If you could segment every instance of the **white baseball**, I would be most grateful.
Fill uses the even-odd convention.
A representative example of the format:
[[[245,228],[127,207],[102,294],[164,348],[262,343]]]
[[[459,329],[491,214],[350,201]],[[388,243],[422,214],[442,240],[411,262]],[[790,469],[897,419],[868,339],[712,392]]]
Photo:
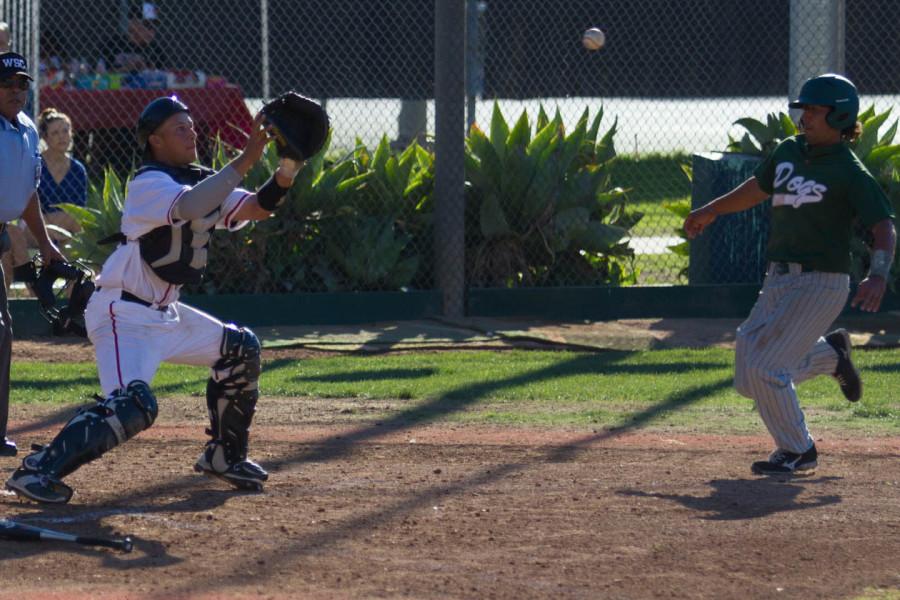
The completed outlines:
[[[604,46],[605,42],[605,34],[600,28],[590,28],[584,32],[582,39],[582,43],[585,48],[592,51],[598,50]]]

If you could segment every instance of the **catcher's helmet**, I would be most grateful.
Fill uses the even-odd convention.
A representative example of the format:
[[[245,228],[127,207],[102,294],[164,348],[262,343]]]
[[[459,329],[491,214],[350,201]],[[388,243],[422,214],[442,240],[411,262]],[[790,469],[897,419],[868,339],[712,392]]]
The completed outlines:
[[[164,97],[158,98],[150,102],[144,109],[139,117],[137,125],[137,139],[140,150],[146,150],[149,137],[170,117],[178,113],[185,113],[190,114],[189,108],[174,95],[170,97]]]
[[[855,85],[848,79],[840,75],[828,73],[809,79],[803,84],[798,98],[788,104],[790,108],[802,108],[807,105],[819,105],[832,107],[825,119],[828,125],[838,130],[842,130],[855,124],[857,119],[859,108],[859,98]]]

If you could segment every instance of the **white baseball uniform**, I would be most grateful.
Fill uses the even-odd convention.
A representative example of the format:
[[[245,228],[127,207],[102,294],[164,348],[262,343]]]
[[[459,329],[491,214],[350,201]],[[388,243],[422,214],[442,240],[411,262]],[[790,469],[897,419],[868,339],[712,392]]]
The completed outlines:
[[[98,291],[93,294],[86,309],[85,320],[88,335],[94,346],[102,390],[105,396],[137,379],[150,384],[161,363],[166,362],[210,367],[219,359],[224,325],[218,319],[178,301],[181,286],[161,280],[141,257],[138,238],[163,225],[215,227],[235,231],[246,225],[247,221],[235,221],[233,217],[252,193],[242,189],[232,191],[219,209],[207,218],[194,222],[174,220],[173,213],[176,202],[191,187],[178,183],[164,171],[152,170],[137,175],[129,185],[122,214],[121,231],[127,239],[105,262],[97,279]],[[123,291],[146,302],[149,306],[122,298]]]

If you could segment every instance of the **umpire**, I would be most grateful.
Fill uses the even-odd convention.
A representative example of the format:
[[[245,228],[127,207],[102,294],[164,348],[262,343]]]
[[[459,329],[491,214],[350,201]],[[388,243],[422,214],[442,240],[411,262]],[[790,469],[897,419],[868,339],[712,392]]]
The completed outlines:
[[[32,120],[22,112],[27,100],[32,80],[28,73],[25,57],[13,52],[0,53],[0,158],[0,253],[9,250],[9,238],[6,229],[8,222],[22,217],[37,240],[41,255],[49,262],[65,259],[48,236],[43,220],[37,193],[41,170],[41,157],[39,149],[39,135]],[[6,438],[8,421],[12,327],[5,285],[0,285],[0,456],[15,456],[17,452],[16,444]],[[2,267],[0,267],[0,281],[2,281]]]

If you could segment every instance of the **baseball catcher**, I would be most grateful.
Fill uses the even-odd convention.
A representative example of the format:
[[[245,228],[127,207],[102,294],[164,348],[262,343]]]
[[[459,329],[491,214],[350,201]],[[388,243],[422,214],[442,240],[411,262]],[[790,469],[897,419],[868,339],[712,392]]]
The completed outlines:
[[[261,157],[272,133],[262,112],[255,117],[245,149],[219,172],[194,164],[197,159],[196,133],[189,108],[174,96],[155,99],[142,111],[137,124],[137,138],[144,160],[128,188],[121,223],[120,244],[102,267],[85,313],[86,333],[94,345],[102,393],[95,405],[76,414],[50,443],[27,456],[5,485],[15,493],[38,502],[68,503],[74,491],[61,480],[72,472],[153,425],[158,413],[158,402],[150,383],[162,362],[207,366],[210,370],[206,390],[210,438],[195,464],[196,471],[222,479],[238,489],[261,490],[268,476],[263,468],[248,458],[249,432],[259,394],[260,342],[250,329],[221,321],[179,301],[181,285],[202,280],[210,236],[214,230],[237,231],[249,221],[268,219],[282,204],[303,163],[291,156],[306,158],[321,142],[321,136],[295,136],[288,120],[281,122],[286,148],[297,144],[300,154],[284,154],[274,175],[253,193],[238,187],[244,176]]]

